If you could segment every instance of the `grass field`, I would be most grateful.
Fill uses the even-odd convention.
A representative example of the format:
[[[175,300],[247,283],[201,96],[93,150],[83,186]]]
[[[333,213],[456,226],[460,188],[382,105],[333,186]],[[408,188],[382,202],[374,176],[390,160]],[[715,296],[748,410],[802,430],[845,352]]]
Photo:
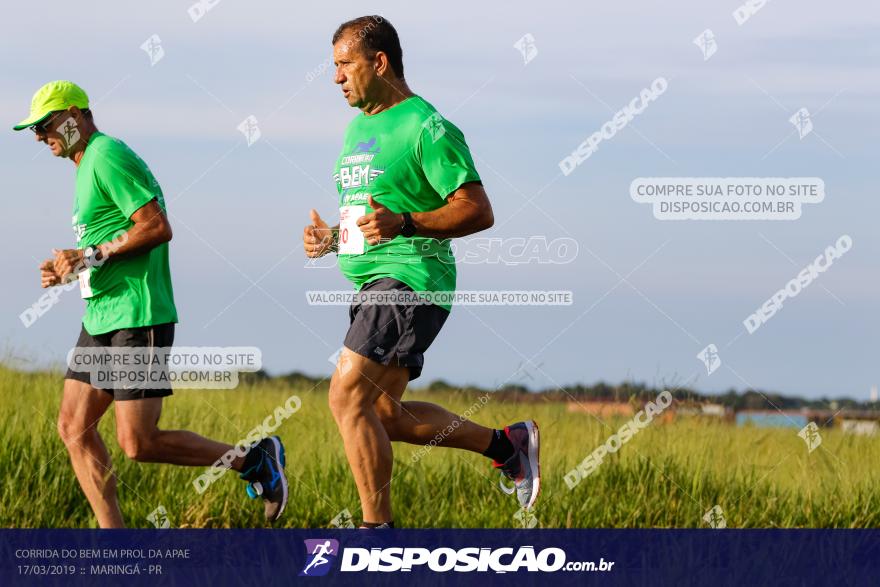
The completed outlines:
[[[728,527],[880,527],[880,439],[846,436],[836,430],[822,430],[823,444],[810,454],[796,430],[743,428],[691,420],[651,424],[572,491],[562,477],[623,423],[621,419],[603,424],[583,413],[569,413],[562,403],[505,403],[491,398],[471,415],[473,420],[496,427],[531,416],[540,423],[542,438],[543,491],[534,512],[540,527],[701,527],[704,514],[716,504],[722,507]],[[295,392],[303,406],[277,429],[287,445],[291,498],[282,521],[287,527],[327,527],[337,514],[346,508],[359,520],[358,498],[326,400],[326,383],[314,389],[290,389],[274,382],[227,391],[179,391],[166,402],[160,425],[165,429],[185,428],[230,444],[242,438]],[[60,374],[28,374],[0,368],[0,470],[0,527],[91,527],[94,519],[79,489],[55,425],[62,381]],[[439,447],[414,460],[420,448],[395,443],[394,511],[399,527],[516,527],[516,500],[498,489],[498,476],[482,456]],[[99,427],[114,459],[123,514],[131,527],[152,527],[146,516],[161,504],[166,508],[173,527],[264,527],[261,504],[245,499],[244,484],[230,472],[199,496],[191,483],[204,469],[136,463],[126,459],[116,444],[112,410]],[[478,399],[474,394],[415,392],[406,397],[435,401],[461,414]]]

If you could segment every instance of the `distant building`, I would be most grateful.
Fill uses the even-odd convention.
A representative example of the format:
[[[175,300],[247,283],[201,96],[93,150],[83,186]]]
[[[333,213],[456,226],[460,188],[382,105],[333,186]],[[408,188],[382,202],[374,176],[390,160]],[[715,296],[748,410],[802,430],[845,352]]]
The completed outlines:
[[[880,423],[876,420],[863,420],[859,419],[841,418],[841,428],[844,433],[858,435],[873,436],[880,432]]]
[[[835,418],[837,423],[845,434],[849,434],[871,436],[877,435],[880,431],[880,411],[854,410],[846,410],[839,413]]]
[[[720,417],[726,417],[731,410],[725,406],[721,404],[713,403],[706,403],[701,405],[701,414],[705,416]]]
[[[722,419],[726,421],[733,421],[733,412],[732,408],[716,403],[702,403],[694,401],[679,401],[675,408],[675,413],[676,417],[700,417],[714,419]]]
[[[773,427],[796,428],[800,429],[807,425],[809,420],[807,414],[801,411],[781,410],[743,410],[736,413],[736,422],[737,426],[741,426],[750,425],[758,427]]]

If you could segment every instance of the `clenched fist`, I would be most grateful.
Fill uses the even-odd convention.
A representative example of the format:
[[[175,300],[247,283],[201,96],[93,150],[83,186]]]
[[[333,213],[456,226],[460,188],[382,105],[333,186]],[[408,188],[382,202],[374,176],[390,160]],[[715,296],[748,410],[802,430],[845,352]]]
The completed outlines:
[[[334,242],[333,235],[333,231],[319,215],[315,209],[311,209],[310,214],[312,224],[308,225],[304,228],[303,239],[304,249],[307,256],[311,258],[318,258],[332,251]]]
[[[403,215],[393,212],[373,199],[372,194],[368,198],[368,202],[374,212],[361,217],[357,220],[357,224],[360,228],[365,238],[369,244],[374,245],[384,241],[391,240],[400,234],[401,229],[403,222]]]
[[[39,267],[41,278],[41,288],[47,288],[56,286],[61,284],[61,278],[55,273],[54,266],[54,259],[47,259],[41,263]]]
[[[85,263],[83,251],[79,249],[66,249],[62,250],[56,249],[52,249],[55,256],[53,263],[54,274],[59,278],[60,283],[67,283],[77,278],[77,274],[85,268]]]

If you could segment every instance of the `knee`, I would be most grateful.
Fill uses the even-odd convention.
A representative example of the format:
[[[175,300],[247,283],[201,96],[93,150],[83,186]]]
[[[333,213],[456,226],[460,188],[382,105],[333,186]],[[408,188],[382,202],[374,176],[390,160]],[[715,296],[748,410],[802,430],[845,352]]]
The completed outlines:
[[[120,431],[117,435],[117,440],[125,455],[131,460],[144,462],[151,461],[154,453],[152,436],[144,433],[133,431]]]
[[[72,415],[62,411],[59,415],[57,422],[57,431],[63,443],[69,447],[76,446],[83,441],[88,434],[94,432],[94,426],[86,423]]]

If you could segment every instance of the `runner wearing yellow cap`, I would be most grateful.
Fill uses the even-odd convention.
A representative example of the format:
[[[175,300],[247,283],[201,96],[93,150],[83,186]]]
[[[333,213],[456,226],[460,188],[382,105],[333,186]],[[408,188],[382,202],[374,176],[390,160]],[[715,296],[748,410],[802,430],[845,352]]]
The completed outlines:
[[[134,348],[152,359],[172,345],[177,314],[173,298],[167,245],[172,236],[161,188],[144,161],[123,142],[97,131],[86,92],[70,81],[53,81],[40,88],[33,97],[29,116],[13,127],[15,131],[31,127],[38,141],[45,143],[56,157],[70,158],[76,166],[76,184],[72,223],[78,248],[53,250],[54,257],[40,264],[42,288],[57,286],[79,279],[82,297],[86,300],[86,310],[75,353],[107,356],[109,347]],[[114,400],[118,442],[128,457],[138,461],[209,467],[226,454],[236,454],[231,466],[248,482],[248,495],[262,495],[267,519],[274,521],[281,515],[289,495],[284,470],[284,449],[277,436],[262,439],[239,454],[234,447],[181,430],[168,431],[157,428],[164,397],[172,394],[167,377],[156,386],[93,382],[92,373],[67,370],[58,423],[59,433],[67,448],[77,478],[102,528],[124,527],[116,493],[116,480],[112,471],[110,456],[97,430],[99,420]],[[135,380],[155,380],[152,362],[133,367]]]

